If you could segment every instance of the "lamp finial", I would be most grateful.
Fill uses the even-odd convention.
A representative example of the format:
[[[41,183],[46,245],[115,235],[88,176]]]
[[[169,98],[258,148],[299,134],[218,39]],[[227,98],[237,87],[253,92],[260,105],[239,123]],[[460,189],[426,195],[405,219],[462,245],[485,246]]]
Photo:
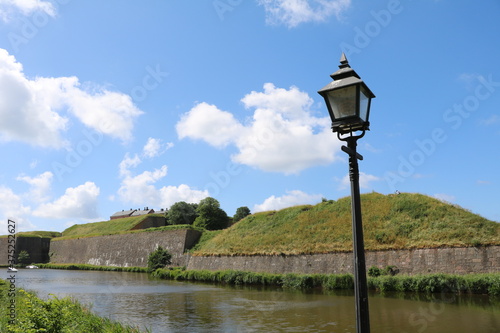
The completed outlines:
[[[344,52],[342,52],[342,54],[340,60],[341,65],[339,65],[339,68],[343,68],[350,67],[350,66]]]

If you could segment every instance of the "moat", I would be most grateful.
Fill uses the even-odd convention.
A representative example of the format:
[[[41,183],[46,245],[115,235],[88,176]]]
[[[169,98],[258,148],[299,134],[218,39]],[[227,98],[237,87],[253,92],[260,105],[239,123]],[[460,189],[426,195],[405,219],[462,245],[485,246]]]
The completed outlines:
[[[285,291],[278,289],[224,287],[204,284],[169,281],[154,279],[143,273],[48,270],[44,269],[32,270],[22,269],[17,274],[19,286],[37,292],[41,298],[47,298],[51,294],[61,297],[70,296],[85,304],[89,304],[95,313],[123,323],[150,329],[153,333],[186,332],[355,332],[354,321],[354,299],[351,293],[324,294]],[[462,332],[500,332],[500,299],[479,295],[463,295],[436,294],[429,296],[409,294],[393,295],[370,294],[370,310],[372,333],[427,332],[431,333]]]

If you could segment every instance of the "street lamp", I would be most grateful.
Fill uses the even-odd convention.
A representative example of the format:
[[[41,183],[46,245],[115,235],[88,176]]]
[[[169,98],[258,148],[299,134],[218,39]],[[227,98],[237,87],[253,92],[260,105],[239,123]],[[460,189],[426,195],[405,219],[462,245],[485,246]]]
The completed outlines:
[[[366,130],[369,130],[369,116],[371,100],[375,96],[350,66],[343,53],[340,60],[339,70],[331,75],[333,81],[317,92],[324,97],[332,123],[332,131],[337,133],[339,139],[347,142],[347,146],[342,146],[342,150],[349,155],[349,173],[351,185],[351,199],[353,242],[355,302],[356,314],[356,333],[370,333],[369,311],[366,270],[360,197],[358,159],[363,160],[362,156],[356,152],[357,140],[364,136]]]

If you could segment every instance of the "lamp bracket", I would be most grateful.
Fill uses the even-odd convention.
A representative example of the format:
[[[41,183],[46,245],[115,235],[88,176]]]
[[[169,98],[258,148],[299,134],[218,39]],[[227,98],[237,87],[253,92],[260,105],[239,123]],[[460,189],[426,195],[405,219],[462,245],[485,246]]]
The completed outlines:
[[[339,140],[347,142],[347,146],[343,146],[341,147],[342,151],[346,152],[350,157],[356,158],[360,160],[363,160],[363,156],[356,151],[357,141],[358,139],[362,138],[365,134],[365,130],[363,130],[361,134],[356,136],[357,135],[353,135],[353,132],[350,132],[350,134],[351,135],[342,137],[340,132],[336,132]]]
[[[347,146],[343,146],[341,147],[342,151],[346,152],[349,156],[354,157],[355,157],[360,160],[363,160],[363,156],[350,148]]]

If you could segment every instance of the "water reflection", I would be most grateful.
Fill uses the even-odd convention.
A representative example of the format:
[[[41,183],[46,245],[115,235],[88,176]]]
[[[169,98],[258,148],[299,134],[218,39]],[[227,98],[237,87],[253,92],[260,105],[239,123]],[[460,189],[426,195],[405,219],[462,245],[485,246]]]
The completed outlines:
[[[147,274],[136,273],[43,270],[21,270],[18,274],[18,283],[28,289],[37,291],[42,298],[51,293],[60,296],[71,296],[86,304],[92,304],[93,311],[103,316],[136,326],[149,328],[154,332],[218,332],[355,332],[354,300],[351,292],[333,293],[329,294],[290,292],[275,289],[253,288],[218,287],[210,285],[158,280],[150,278]],[[498,301],[484,296],[461,296],[442,294],[428,296],[420,294],[370,294],[370,309],[372,333],[427,332],[431,333],[462,332],[500,332],[500,305]]]

